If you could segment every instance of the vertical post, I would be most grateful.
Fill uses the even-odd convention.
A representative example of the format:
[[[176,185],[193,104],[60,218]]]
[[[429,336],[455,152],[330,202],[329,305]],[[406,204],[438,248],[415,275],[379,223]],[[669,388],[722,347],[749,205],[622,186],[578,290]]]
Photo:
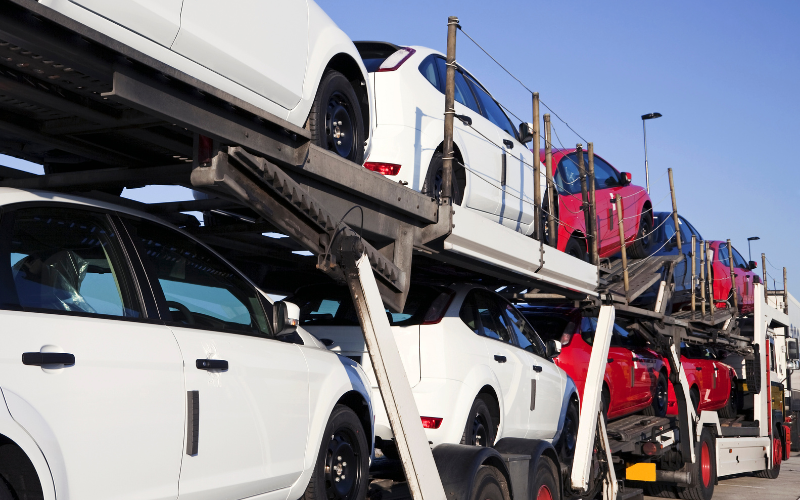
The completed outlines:
[[[589,242],[591,237],[590,228],[590,222],[591,218],[590,214],[589,205],[587,183],[582,144],[578,143],[576,149],[576,155],[578,159],[578,166],[580,178],[582,199],[582,209],[584,216],[585,228],[584,233],[587,246],[587,252],[590,252],[590,246]]]
[[[714,282],[712,274],[713,258],[711,255],[712,251],[710,248],[710,244],[707,240],[705,243],[706,263],[707,280],[706,284],[707,288],[707,293],[709,301],[709,306],[711,318],[713,320],[716,307],[714,292]]]
[[[789,312],[788,307],[788,300],[787,277],[787,271],[786,267],[783,267],[783,285],[784,289],[783,292],[784,309],[784,313],[788,315]]]
[[[691,257],[691,301],[692,319],[695,320],[696,302],[696,298],[695,296],[696,290],[696,236],[693,232],[691,246],[692,244]]]
[[[706,313],[706,285],[705,274],[706,264],[705,264],[707,255],[705,250],[706,246],[705,241],[700,241],[700,282],[699,282],[701,297],[701,310],[703,319],[705,319]]]
[[[539,92],[533,92],[533,104],[533,164],[534,186],[534,233],[537,240],[541,241],[543,231],[541,227],[541,213],[542,204],[541,194],[540,143]]]
[[[768,303],[768,278],[766,264],[766,260],[765,253],[762,253],[762,272],[763,276],[764,294],[764,301]]]
[[[452,194],[453,162],[454,154],[453,139],[454,117],[455,112],[454,105],[454,92],[456,41],[456,30],[459,22],[457,17],[451,15],[448,19],[446,71],[445,100],[444,129],[442,185],[441,199],[443,204],[451,204]]]
[[[668,172],[670,188],[672,202],[673,214],[672,214],[676,231],[676,236],[677,246],[679,253],[682,253],[682,249],[681,234],[678,215],[677,208],[672,169],[669,167]]]
[[[624,219],[622,209],[622,199],[618,194],[615,199],[618,222],[619,234],[621,249],[623,272],[623,276],[624,290],[627,298],[629,290],[629,278],[627,264],[627,259],[624,230]]]
[[[550,114],[544,114],[545,136],[545,160],[548,206],[548,213],[547,215],[549,238],[548,244],[557,249],[557,230],[555,216],[555,204],[557,201],[554,191],[552,157],[551,130]]]
[[[591,257],[593,265],[599,265],[597,230],[597,218],[596,209],[595,186],[594,157],[593,142],[588,142],[588,164],[589,184],[590,222],[591,250]]]
[[[730,239],[727,239],[727,247],[729,268],[731,284],[731,293],[733,297],[734,313],[735,315],[738,311],[738,302],[737,289],[735,279],[736,276],[734,270],[733,257],[732,252],[732,248]]]

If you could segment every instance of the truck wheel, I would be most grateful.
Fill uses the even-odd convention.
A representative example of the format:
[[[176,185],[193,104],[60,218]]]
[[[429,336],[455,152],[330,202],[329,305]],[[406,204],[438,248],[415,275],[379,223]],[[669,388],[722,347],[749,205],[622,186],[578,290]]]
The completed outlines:
[[[711,500],[713,494],[716,481],[716,468],[715,445],[714,440],[709,430],[703,429],[700,442],[696,448],[696,461],[692,469],[692,486],[688,487],[678,487],[678,494],[680,498],[690,500]]]
[[[316,463],[310,480],[302,499],[307,500],[354,500],[365,497],[367,489],[370,452],[362,425],[353,410],[343,405],[336,405],[327,424]]]
[[[659,372],[659,374],[653,395],[652,404],[643,411],[644,414],[650,416],[663,417],[666,415],[668,403],[668,384],[666,376],[663,372]]]
[[[773,442],[772,451],[773,465],[771,468],[759,471],[755,474],[759,477],[769,479],[775,479],[779,477],[783,453],[783,447],[781,438],[777,428],[774,429],[772,438]]]
[[[366,134],[360,105],[356,94],[351,84],[343,74],[334,70],[327,70],[322,78],[308,118],[307,127],[315,144],[359,165],[363,162],[364,147]]]
[[[484,465],[479,468],[474,480],[474,485],[470,496],[470,500],[510,500],[510,492],[508,484],[505,477],[499,470],[494,467]]]
[[[641,216],[639,223],[639,228],[636,234],[635,241],[630,246],[630,256],[633,258],[639,259],[647,257],[652,238],[651,234],[653,226],[651,216],[646,213]]]
[[[536,476],[533,483],[533,490],[528,493],[531,500],[555,500],[560,499],[560,495],[557,471],[556,466],[549,457],[541,456],[536,469]]]
[[[480,398],[476,398],[471,407],[467,420],[464,432],[462,436],[461,444],[487,447],[494,445],[496,434],[496,425],[493,421],[487,404]]]

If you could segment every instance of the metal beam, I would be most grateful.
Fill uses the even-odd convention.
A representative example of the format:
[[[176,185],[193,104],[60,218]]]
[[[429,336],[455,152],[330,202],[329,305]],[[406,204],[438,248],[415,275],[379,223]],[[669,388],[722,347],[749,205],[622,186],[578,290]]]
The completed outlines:
[[[60,190],[74,188],[85,188],[91,186],[100,186],[104,187],[147,184],[152,185],[190,185],[191,164],[185,163],[176,165],[132,169],[126,168],[100,169],[37,176],[28,178],[6,179],[0,182],[0,186],[24,189],[49,189]]]

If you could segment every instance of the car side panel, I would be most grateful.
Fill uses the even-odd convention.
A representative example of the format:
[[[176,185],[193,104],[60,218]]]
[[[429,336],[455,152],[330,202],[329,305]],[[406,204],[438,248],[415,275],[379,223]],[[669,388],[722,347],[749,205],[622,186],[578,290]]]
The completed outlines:
[[[184,0],[116,0],[112,1],[102,0],[71,0],[75,3],[90,10],[166,47],[170,47],[180,27],[180,20],[181,10]]]

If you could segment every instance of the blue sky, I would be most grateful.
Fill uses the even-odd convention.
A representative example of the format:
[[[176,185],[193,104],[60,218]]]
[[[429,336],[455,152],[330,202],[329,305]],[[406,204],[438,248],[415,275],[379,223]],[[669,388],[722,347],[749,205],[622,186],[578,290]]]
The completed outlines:
[[[586,139],[595,143],[595,150],[622,171],[632,171],[634,183],[645,185],[641,114],[657,111],[665,116],[648,124],[648,149],[653,200],[657,210],[670,210],[666,168],[674,169],[679,212],[692,222],[707,239],[729,239],[747,257],[747,236],[761,236],[753,245],[754,261],[764,252],[776,267],[788,266],[790,289],[800,298],[800,266],[793,261],[800,238],[795,222],[800,216],[800,167],[796,166],[794,147],[800,106],[797,94],[800,82],[800,2],[686,1],[661,2],[577,0],[550,2],[448,0],[391,2],[384,0],[318,0],[319,4],[353,40],[384,40],[403,45],[422,45],[445,51],[447,15],[458,15],[464,30],[484,46]],[[481,80],[499,101],[525,119],[530,120],[530,95],[463,36],[459,35],[457,59]],[[129,191],[128,196],[144,200],[189,198],[188,190]],[[554,129],[566,147],[581,141],[554,117]],[[14,166],[20,163],[0,156],[0,164]],[[782,272],[768,265],[768,272],[778,279]]]

